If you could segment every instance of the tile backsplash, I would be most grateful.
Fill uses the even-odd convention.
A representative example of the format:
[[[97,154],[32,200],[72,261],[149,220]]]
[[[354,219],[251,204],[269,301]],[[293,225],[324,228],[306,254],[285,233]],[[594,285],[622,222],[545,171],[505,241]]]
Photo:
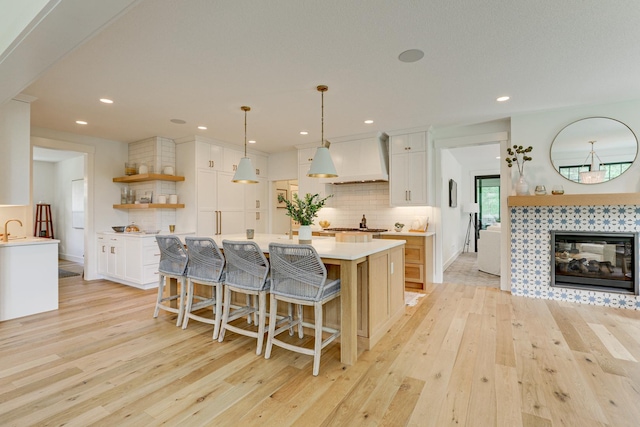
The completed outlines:
[[[416,207],[391,207],[389,203],[389,182],[373,182],[371,183],[343,184],[332,186],[333,194],[331,206],[340,206],[340,208],[323,208],[319,213],[316,223],[320,220],[327,220],[331,222],[331,227],[358,227],[364,214],[366,218],[368,228],[382,228],[393,230],[395,222],[405,223],[404,231],[408,231],[413,221],[418,217],[426,217],[431,218],[431,207],[424,206]]]

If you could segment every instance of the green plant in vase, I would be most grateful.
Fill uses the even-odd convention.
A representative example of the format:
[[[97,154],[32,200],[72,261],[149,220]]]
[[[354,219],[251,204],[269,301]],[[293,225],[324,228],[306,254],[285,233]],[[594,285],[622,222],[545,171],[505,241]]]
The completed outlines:
[[[278,194],[278,202],[284,203],[287,211],[287,215],[300,224],[298,232],[299,243],[311,243],[311,225],[326,202],[332,195],[328,196],[324,198],[320,198],[319,194],[313,194],[307,193],[302,199],[294,192],[293,200],[289,200]]]

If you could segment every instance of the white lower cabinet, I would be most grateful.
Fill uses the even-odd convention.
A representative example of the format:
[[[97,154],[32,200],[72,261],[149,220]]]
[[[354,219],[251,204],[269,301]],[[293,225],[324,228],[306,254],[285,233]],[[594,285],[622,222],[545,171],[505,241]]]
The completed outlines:
[[[158,286],[158,268],[160,257],[160,252],[154,235],[131,235],[111,233],[98,233],[97,238],[98,262],[98,273],[112,281],[143,289],[150,289]]]

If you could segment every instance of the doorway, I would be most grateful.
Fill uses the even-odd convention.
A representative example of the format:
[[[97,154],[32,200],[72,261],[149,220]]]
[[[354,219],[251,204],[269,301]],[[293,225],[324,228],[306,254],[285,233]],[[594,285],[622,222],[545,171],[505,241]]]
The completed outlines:
[[[478,231],[483,230],[492,224],[500,222],[500,175],[484,175],[480,176],[475,176],[474,184],[475,200],[479,207],[478,217],[476,222]]]

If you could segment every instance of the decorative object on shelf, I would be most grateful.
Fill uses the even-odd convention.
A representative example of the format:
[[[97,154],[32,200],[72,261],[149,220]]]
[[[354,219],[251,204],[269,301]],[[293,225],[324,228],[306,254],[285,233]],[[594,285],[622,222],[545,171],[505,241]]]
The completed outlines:
[[[127,204],[133,204],[135,203],[136,195],[136,191],[133,189],[129,189],[127,193]]]
[[[535,192],[534,190],[535,195],[547,195],[546,188],[544,185],[537,185],[535,188]]]
[[[139,202],[142,203],[152,203],[153,193],[152,191],[145,191],[144,196],[141,196]]]
[[[562,195],[564,194],[564,190],[562,185],[554,185],[552,188],[552,195]]]
[[[280,202],[284,202],[287,210],[287,216],[300,223],[300,227],[298,231],[299,243],[311,243],[311,230],[310,226],[313,222],[314,218],[316,218],[320,209],[325,205],[327,199],[333,196],[331,195],[321,199],[319,195],[307,193],[304,197],[304,199],[300,199],[296,193],[294,192],[293,201],[287,200],[280,195],[277,200]]]
[[[126,162],[125,165],[125,175],[129,176],[134,175],[137,173],[137,167],[136,163],[132,163]]]
[[[515,145],[512,147],[508,147],[507,152],[510,157],[506,157],[505,159],[510,169],[515,163],[517,167],[519,175],[516,185],[516,195],[529,195],[529,186],[524,176],[524,165],[527,161],[531,161],[533,158],[527,155],[532,151],[533,147],[531,146],[525,148],[521,145]]]
[[[257,177],[250,158],[247,157],[247,112],[250,111],[250,107],[246,106],[242,106],[241,109],[244,113],[244,157],[241,158],[236,171],[232,180],[233,183],[253,184],[258,183]]]
[[[158,194],[156,203],[161,204],[166,204],[167,202],[167,196],[165,195],[159,195]]]
[[[140,164],[138,168],[138,174],[145,174],[149,173],[149,170],[146,164]]]
[[[328,91],[328,87],[325,85],[320,85],[316,88],[321,94],[321,140],[320,147],[317,149],[309,170],[306,176],[317,178],[329,178],[338,177],[337,172],[329,151],[330,142],[324,140],[324,92]]]
[[[127,186],[121,188],[121,204],[127,204],[128,202],[128,196],[129,190]]]
[[[518,179],[516,183],[516,194],[521,196],[524,195],[529,195],[529,185],[524,176],[523,174],[519,175]]]
[[[170,233],[174,233],[175,231],[175,225],[171,224],[173,225],[169,225],[169,229]]]
[[[394,228],[396,232],[401,232],[404,227],[404,224],[397,222],[394,224]]]
[[[175,194],[171,194],[173,195],[169,195],[168,200],[169,204],[178,204],[178,196]]]
[[[428,228],[429,224],[429,217],[421,216],[416,216],[412,222],[412,223],[409,230],[411,232],[426,232]]]
[[[168,175],[174,175],[174,170],[173,166],[165,166],[163,169],[163,174]]]
[[[327,220],[320,220],[319,223],[320,226],[324,229],[328,228],[330,226],[330,222]]]
[[[474,232],[474,242],[477,235],[477,230],[475,220],[475,216],[479,211],[479,204],[474,202],[472,203],[465,203],[464,211],[469,213],[469,219],[467,231],[464,245],[463,252],[469,252],[469,249],[471,237],[471,228]]]
[[[601,170],[600,167],[602,161],[594,150],[594,144],[596,143],[595,139],[590,141],[587,141],[591,144],[591,148],[587,157],[583,163],[583,167],[587,166],[586,162],[591,156],[591,161],[589,165],[588,164],[589,170],[587,171],[579,172],[580,182],[587,184],[600,183],[604,181],[606,170]],[[597,157],[598,162],[594,161]]]

